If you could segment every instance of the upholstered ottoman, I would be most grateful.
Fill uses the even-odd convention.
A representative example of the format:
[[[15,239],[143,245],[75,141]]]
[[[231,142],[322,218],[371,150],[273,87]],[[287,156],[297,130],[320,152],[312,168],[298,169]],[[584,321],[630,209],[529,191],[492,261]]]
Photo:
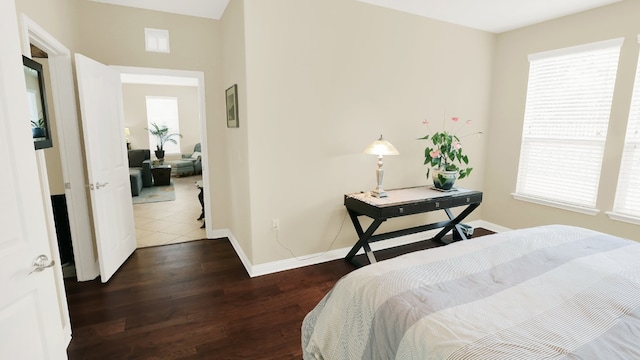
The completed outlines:
[[[190,175],[194,174],[194,169],[193,162],[188,160],[172,160],[166,161],[164,163],[171,166],[171,175],[176,176],[183,176]]]
[[[143,188],[142,171],[137,169],[129,169],[130,175],[130,180],[132,196],[138,196]]]

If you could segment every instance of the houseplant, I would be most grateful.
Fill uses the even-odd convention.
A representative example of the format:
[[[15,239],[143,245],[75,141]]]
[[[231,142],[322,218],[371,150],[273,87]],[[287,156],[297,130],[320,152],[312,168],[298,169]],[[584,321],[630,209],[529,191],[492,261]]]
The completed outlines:
[[[31,120],[32,132],[32,137],[34,138],[38,138],[45,137],[45,126],[43,118],[41,118],[36,121]]]
[[[418,139],[422,140],[427,140],[431,139],[431,144],[426,147],[424,151],[424,164],[429,166],[426,173],[427,178],[432,171],[432,178],[435,188],[443,190],[450,190],[453,186],[456,179],[462,179],[470,175],[472,168],[467,166],[469,161],[468,156],[463,153],[462,144],[459,137],[454,132],[450,133],[446,130],[442,130]],[[459,118],[453,116],[450,120],[454,123],[459,123]],[[469,120],[459,127],[469,124]],[[428,125],[428,121],[424,121],[424,125]]]
[[[157,143],[155,153],[156,157],[160,160],[164,160],[164,144],[167,142],[171,142],[177,145],[177,142],[174,137],[182,137],[182,135],[178,133],[169,133],[168,127],[164,126],[160,126],[155,123],[151,123],[152,129],[147,128],[148,131],[157,138]]]

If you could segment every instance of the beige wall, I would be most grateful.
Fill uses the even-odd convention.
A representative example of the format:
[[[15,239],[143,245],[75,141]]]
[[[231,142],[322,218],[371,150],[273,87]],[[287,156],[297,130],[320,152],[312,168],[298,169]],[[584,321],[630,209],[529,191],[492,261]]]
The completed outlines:
[[[616,4],[502,34],[498,38],[491,101],[491,119],[488,136],[486,172],[484,188],[483,219],[512,228],[519,228],[556,223],[576,225],[639,240],[638,226],[610,220],[604,212],[612,209],[633,84],[639,49],[636,38],[640,31],[640,23],[637,19],[640,9],[640,1],[624,1]],[[529,66],[527,56],[533,53],[615,38],[624,37],[625,41],[621,51],[618,74],[597,204],[601,212],[596,217],[515,200],[509,195],[515,191]]]
[[[35,0],[15,0],[17,13],[20,21],[21,14],[25,14],[52,35],[72,52],[77,51],[78,37],[80,33],[78,25],[79,14],[77,4],[82,0],[51,0],[47,1]]]
[[[76,20],[77,16],[76,0],[53,0],[44,2],[35,0],[16,0],[16,6],[19,22],[21,22],[21,17],[23,13],[43,28],[72,51],[76,48],[78,29]],[[47,164],[47,170],[49,181],[50,193],[53,195],[64,193],[64,185],[60,155],[59,145],[57,142],[57,130],[55,125],[56,121],[52,100],[52,91],[48,73],[48,61],[45,59],[35,59],[41,63],[45,72],[45,83],[48,103],[49,127],[52,134],[53,148],[45,149],[44,151]]]
[[[229,206],[226,214],[229,218],[229,228],[249,259],[253,259],[253,253],[251,219],[251,195],[249,187],[249,181],[250,177],[248,135],[251,124],[249,120],[246,69],[246,63],[244,1],[236,0],[229,2],[221,22],[223,37],[223,79],[224,89],[237,84],[239,128],[226,128],[226,121],[222,131],[225,141],[218,145],[222,146],[227,153],[225,171],[228,175],[225,190]]]
[[[308,0],[232,1],[221,22],[78,0],[56,0],[63,10],[49,9],[68,23],[58,23],[51,29],[45,25],[54,22],[33,0],[18,0],[33,13],[33,18],[71,49],[109,65],[133,66],[202,71],[205,75],[209,153],[206,168],[211,176],[210,199],[213,228],[229,228],[254,264],[289,258],[291,254],[277,243],[271,228],[271,219],[281,219],[280,241],[298,256],[327,250],[346,216],[341,197],[346,192],[374,189],[376,158],[362,154],[363,148],[382,133],[399,149],[401,155],[385,159],[385,187],[390,188],[425,184],[422,152],[425,144],[415,139],[427,133],[421,121],[426,117],[436,123],[451,115],[474,120],[473,131],[484,131],[487,126],[491,68],[495,39],[494,35],[356,2]],[[464,142],[476,172],[460,186],[482,189],[485,137],[473,137]],[[169,29],[172,54],[145,53],[143,27]],[[233,84],[239,84],[240,129],[227,129],[224,117],[224,89]],[[346,224],[333,248],[348,246],[355,242],[355,232]],[[424,216],[394,221],[388,229],[424,222]],[[476,211],[471,218],[481,218],[482,211]]]
[[[179,132],[182,136],[180,139],[181,153],[184,154],[191,153],[195,145],[201,142],[198,100],[197,88],[189,86],[168,86],[133,84],[123,84],[122,88],[123,96],[123,103],[125,119],[125,127],[130,128],[130,134],[129,138],[133,149],[149,149],[149,138],[147,118],[146,100],[146,96],[155,96],[176,97],[178,102]]]
[[[385,189],[427,184],[423,159],[424,143],[415,139],[427,133],[422,121],[428,116],[438,129],[445,117],[455,116],[473,120],[473,131],[486,131],[495,35],[353,1],[331,0],[271,0],[245,2],[246,56],[248,116],[241,114],[241,126],[248,126],[253,263],[258,264],[292,257],[286,246],[297,256],[327,251],[344,220],[344,227],[332,248],[351,246],[355,243],[356,234],[345,215],[343,193],[375,189],[376,157],[362,154],[363,149],[382,133],[400,152],[399,156],[385,158]],[[460,186],[482,189],[486,137],[465,138],[465,144],[475,170],[471,177],[460,182]],[[423,216],[390,221],[386,228],[395,228],[424,222]],[[280,220],[279,244],[271,227],[275,218]],[[478,209],[471,218],[479,218],[482,212]]]

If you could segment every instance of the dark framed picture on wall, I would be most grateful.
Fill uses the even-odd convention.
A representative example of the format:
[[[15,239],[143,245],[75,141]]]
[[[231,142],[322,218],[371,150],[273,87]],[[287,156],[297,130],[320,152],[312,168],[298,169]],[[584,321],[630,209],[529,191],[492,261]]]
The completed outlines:
[[[227,126],[229,128],[239,128],[238,109],[237,88],[237,84],[234,84],[225,91],[226,97]]]

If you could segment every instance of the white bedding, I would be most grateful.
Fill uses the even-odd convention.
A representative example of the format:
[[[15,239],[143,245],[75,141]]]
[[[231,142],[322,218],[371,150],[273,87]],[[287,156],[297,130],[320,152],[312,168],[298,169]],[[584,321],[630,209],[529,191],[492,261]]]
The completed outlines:
[[[360,268],[342,278],[317,306],[305,318],[302,328],[303,359],[574,359],[640,359],[640,243],[580,228],[555,225],[506,232],[409,254]]]

